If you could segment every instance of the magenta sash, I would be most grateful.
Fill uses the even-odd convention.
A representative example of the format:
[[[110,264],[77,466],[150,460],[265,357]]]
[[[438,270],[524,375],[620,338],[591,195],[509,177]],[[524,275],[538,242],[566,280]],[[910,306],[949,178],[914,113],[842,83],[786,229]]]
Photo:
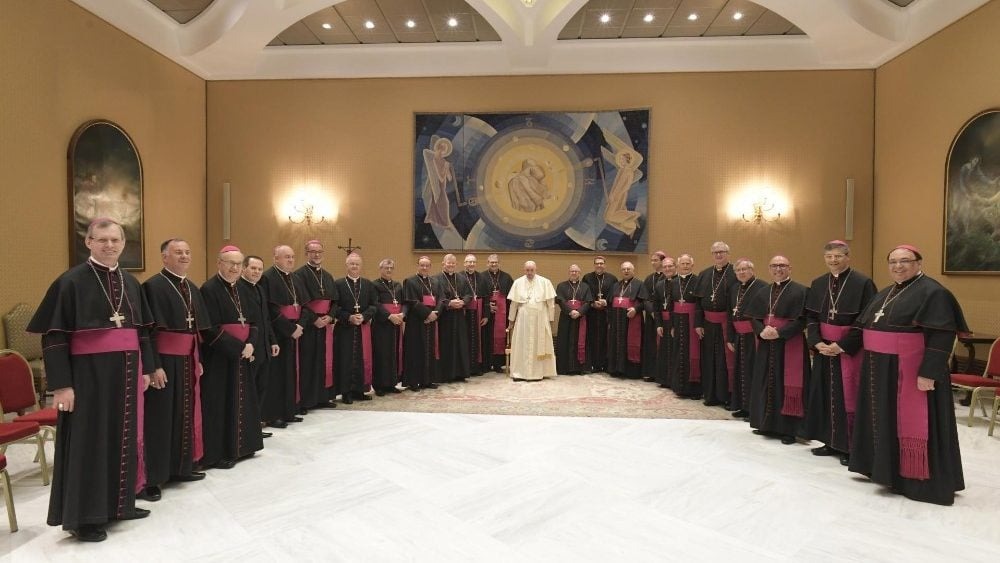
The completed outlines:
[[[896,415],[899,446],[899,473],[901,477],[923,480],[930,479],[928,451],[929,425],[927,393],[917,388],[917,377],[924,353],[925,345],[923,333],[888,332],[865,329],[863,333],[864,349],[871,352],[896,355],[898,359],[897,410]]]
[[[728,342],[728,312],[704,311],[704,318],[710,322],[721,325],[723,334],[723,343],[722,347],[724,351],[728,376],[729,389],[732,389],[734,384],[734,375],[735,357],[734,352],[730,350],[728,346],[724,344]]]
[[[400,333],[397,339],[398,343],[397,348],[397,376],[402,374],[403,360],[403,332],[405,329],[405,324],[399,326]],[[402,306],[398,303],[383,303],[382,306],[390,315],[402,313]]]
[[[438,324],[435,320],[433,330],[435,337],[435,359],[440,359]],[[430,308],[435,309],[437,305],[437,302],[434,296],[430,295],[424,295],[422,298],[422,303]]]
[[[803,370],[804,352],[802,343],[804,338],[803,333],[797,333],[796,335],[785,340],[784,349],[784,398],[780,413],[785,416],[804,417],[803,390],[804,375]],[[771,317],[767,325],[779,329],[794,321],[794,319]]]
[[[246,343],[250,334],[250,324],[233,323],[229,324],[223,324],[219,327],[226,333],[242,342]]]
[[[72,333],[70,341],[70,355],[83,355],[103,353],[135,351],[138,357],[137,365],[140,382],[143,374],[142,356],[139,346],[139,340],[138,331],[133,328],[113,328],[76,331]],[[144,391],[137,381],[135,398],[136,402],[136,443],[137,465],[136,479],[133,492],[137,494],[146,486],[146,475],[144,449],[144,404],[143,395]],[[123,441],[127,441],[127,425],[123,437]],[[125,443],[123,445],[123,454],[126,450]],[[126,403],[126,416],[128,407]]]
[[[577,319],[579,322],[578,328],[577,359],[578,363],[584,363],[586,359],[586,316],[582,315]],[[568,307],[572,310],[579,310],[582,306],[583,303],[578,300],[572,299],[566,302]]]
[[[468,309],[474,309],[475,313],[475,328],[473,331],[472,338],[474,338],[477,344],[478,356],[478,362],[482,364],[483,358],[483,352],[481,338],[481,331],[479,326],[482,318],[482,307],[483,299],[475,296],[465,308]]]
[[[850,443],[853,430],[856,408],[857,397],[860,383],[860,375],[862,360],[862,354],[850,355],[842,352],[838,357],[841,369],[841,375],[844,401],[846,414],[848,443]],[[832,342],[836,342],[842,339],[852,328],[848,325],[833,325],[826,323],[820,323],[820,334],[823,339]]]
[[[639,312],[636,310],[636,315],[628,320],[626,348],[627,346],[627,359],[631,362],[636,363],[641,361],[641,350],[642,330]],[[615,308],[626,309],[634,307],[633,299],[621,297],[614,297],[612,306]]]
[[[298,339],[294,339],[295,378],[295,401],[297,405],[301,402],[300,378],[299,349],[299,343]],[[283,317],[291,321],[298,321],[300,317],[300,307],[296,304],[281,306],[279,310]]]
[[[329,388],[334,385],[334,337],[333,322],[324,327],[325,333],[325,353],[324,372],[325,376],[324,381],[324,387]],[[329,315],[332,305],[331,299],[317,299],[306,304],[312,311],[318,315]]]
[[[506,347],[506,334],[507,312],[506,298],[498,291],[493,291],[490,301],[496,304],[496,312],[494,315],[494,321],[492,335],[492,341],[493,343],[492,350],[495,356],[498,351],[504,351]]]
[[[193,371],[192,380],[194,393],[193,422],[193,460],[198,462],[203,456],[203,427],[200,394],[200,376],[197,369],[200,363],[198,340],[195,334],[163,331],[156,333],[157,352],[163,355],[185,356],[191,358]]]
[[[733,326],[736,333],[742,335],[748,334],[753,332],[753,327],[752,322],[748,320],[737,321],[733,320]]]
[[[673,306],[673,314],[686,314],[687,318],[689,343],[688,344],[689,370],[688,381],[692,383],[698,383],[701,379],[700,356],[700,343],[694,329],[696,308],[695,303],[674,301]]]

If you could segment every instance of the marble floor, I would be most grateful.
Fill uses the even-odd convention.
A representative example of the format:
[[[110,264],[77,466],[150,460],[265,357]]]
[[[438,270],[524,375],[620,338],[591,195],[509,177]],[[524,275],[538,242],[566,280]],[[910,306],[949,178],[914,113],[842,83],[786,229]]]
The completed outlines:
[[[82,544],[44,523],[49,487],[42,487],[28,446],[14,446],[8,452],[21,531],[8,535],[0,518],[0,561],[352,561],[503,562],[826,561],[996,561],[1000,556],[1000,437],[988,438],[984,426],[959,426],[967,488],[950,508],[908,501],[845,471],[834,458],[815,458],[804,444],[789,445],[752,435],[744,422],[727,421],[547,417],[336,411],[310,413],[305,422],[274,433],[265,450],[231,470],[212,470],[204,481],[169,486],[160,502],[139,504],[153,511],[148,519],[114,524],[105,543]]]

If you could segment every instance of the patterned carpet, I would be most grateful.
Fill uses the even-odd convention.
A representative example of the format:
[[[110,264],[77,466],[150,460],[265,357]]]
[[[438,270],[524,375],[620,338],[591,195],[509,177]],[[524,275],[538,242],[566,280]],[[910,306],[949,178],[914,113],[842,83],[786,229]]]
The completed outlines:
[[[535,382],[515,382],[502,374],[490,373],[485,375],[471,378],[465,383],[442,384],[438,390],[425,390],[417,393],[406,391],[348,405],[338,404],[338,409],[373,411],[561,416],[588,417],[732,420],[729,412],[719,407],[706,407],[699,401],[678,399],[671,390],[644,381],[615,379],[603,373],[578,376],[562,376]]]

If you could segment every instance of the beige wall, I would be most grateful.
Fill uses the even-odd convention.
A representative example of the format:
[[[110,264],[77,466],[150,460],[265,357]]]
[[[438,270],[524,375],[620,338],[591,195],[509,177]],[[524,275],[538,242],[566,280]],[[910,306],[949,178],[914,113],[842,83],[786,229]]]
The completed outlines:
[[[945,165],[949,148],[955,136],[967,120],[983,110],[1000,108],[1000,44],[997,40],[997,31],[1000,27],[1000,1],[995,0],[880,68],[876,74],[876,210],[874,236],[879,261],[892,246],[904,242],[913,243],[923,250],[925,271],[943,282],[957,295],[973,331],[1000,335],[1000,276],[942,275]],[[887,273],[880,270],[877,280],[881,286],[888,281]]]
[[[819,72],[714,73],[646,75],[215,82],[208,83],[208,240],[213,250],[221,247],[221,192],[224,181],[232,185],[232,241],[247,251],[265,254],[278,241],[293,244],[302,260],[302,242],[316,236],[327,243],[328,266],[339,274],[343,269],[343,255],[333,247],[352,238],[363,246],[366,275],[377,275],[377,259],[388,255],[397,259],[397,277],[413,274],[416,254],[412,253],[413,112],[551,110],[582,110],[651,107],[649,250],[664,249],[673,255],[691,251],[699,268],[710,264],[709,245],[718,238],[730,242],[735,256],[751,256],[762,267],[772,253],[786,253],[794,263],[797,277],[805,281],[825,271],[820,254],[826,240],[844,237],[845,179],[857,179],[855,259],[866,270],[871,262],[873,114],[873,71]],[[765,180],[788,194],[793,209],[777,223],[759,227],[729,218],[725,210],[728,199],[752,182]],[[320,186],[326,196],[340,201],[337,221],[309,229],[289,223],[279,205],[301,182]],[[541,274],[561,281],[571,261],[589,262],[590,256],[536,255]],[[518,272],[525,255],[503,256],[505,270]],[[650,272],[647,257],[636,257],[638,274]]]
[[[0,142],[0,218],[3,236],[0,255],[3,272],[0,282],[0,315],[20,301],[37,303],[52,280],[68,266],[68,199],[66,153],[73,133],[85,121],[98,118],[113,120],[128,131],[139,151],[144,166],[145,248],[147,269],[140,279],[159,270],[159,242],[171,236],[185,236],[199,254],[205,247],[205,82],[67,0],[4,0],[0,20]],[[192,267],[192,279],[201,280],[205,276],[201,260]]]

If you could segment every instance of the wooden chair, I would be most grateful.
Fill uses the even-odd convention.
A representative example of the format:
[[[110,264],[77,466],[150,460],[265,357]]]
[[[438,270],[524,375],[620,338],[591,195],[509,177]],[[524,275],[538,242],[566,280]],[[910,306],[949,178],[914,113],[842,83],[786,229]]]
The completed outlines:
[[[977,405],[981,408],[984,417],[990,417],[985,408],[989,400],[997,396],[997,390],[1000,386],[1000,343],[1000,337],[992,343],[983,375],[963,374],[951,374],[951,384],[953,388],[971,393],[970,411],[967,421],[967,426],[972,427]]]
[[[53,407],[43,408],[39,405],[31,369],[24,357],[12,350],[0,350],[0,417],[10,413],[16,413],[15,423],[33,423],[39,427],[39,448],[34,461],[41,462],[44,458],[44,441],[54,441],[58,416],[57,410]],[[43,480],[47,483],[47,469],[43,467]],[[0,446],[0,453],[4,453],[5,446]]]
[[[8,516],[9,525],[11,533],[16,532],[18,529],[16,516],[10,480],[6,467],[7,461],[5,455],[0,454],[0,489],[2,489]]]
[[[988,436],[993,436],[995,427],[1000,409],[1000,396],[995,396],[990,421],[988,432]]]

